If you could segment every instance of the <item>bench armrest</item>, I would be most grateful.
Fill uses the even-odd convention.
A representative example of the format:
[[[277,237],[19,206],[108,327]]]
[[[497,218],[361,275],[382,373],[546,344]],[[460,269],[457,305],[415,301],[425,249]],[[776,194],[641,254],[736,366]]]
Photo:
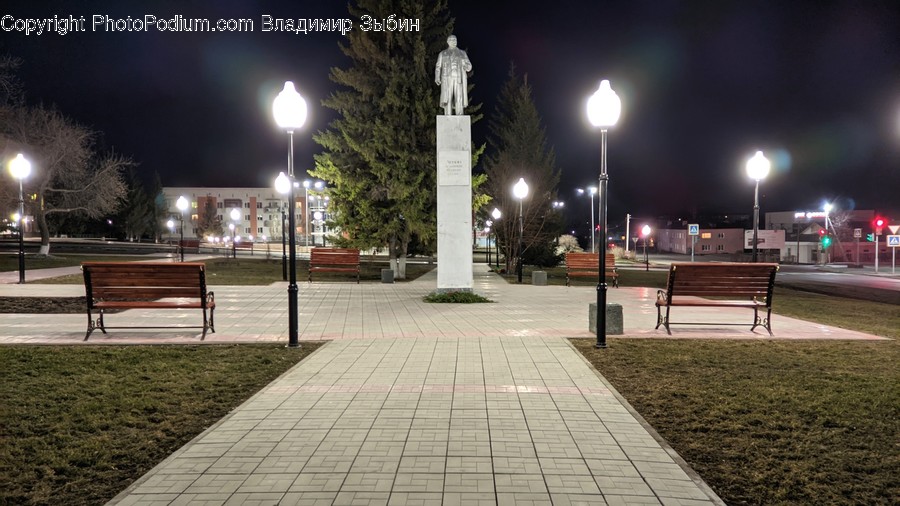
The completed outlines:
[[[657,304],[666,305],[668,301],[668,295],[666,290],[659,289],[657,293]]]

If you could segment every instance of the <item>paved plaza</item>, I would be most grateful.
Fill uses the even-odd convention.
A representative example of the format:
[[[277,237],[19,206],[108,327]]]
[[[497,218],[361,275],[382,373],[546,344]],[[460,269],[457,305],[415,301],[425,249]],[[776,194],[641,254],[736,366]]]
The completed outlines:
[[[437,286],[435,272],[405,283],[299,283],[300,340],[330,342],[176,452],[113,500],[113,504],[717,504],[721,501],[565,339],[594,336],[588,330],[588,304],[596,298],[595,287],[510,285],[482,265],[475,265],[475,291],[497,302],[490,304],[427,304],[421,299]],[[216,333],[207,335],[204,343],[287,342],[286,282],[264,286],[213,286],[217,299]],[[86,315],[2,315],[0,343],[81,344],[87,322]],[[656,329],[655,289],[621,287],[609,289],[609,301],[623,305],[626,338],[670,338]],[[752,312],[746,309],[684,308],[694,321],[748,321],[748,326],[673,327],[673,338],[771,339],[764,330],[749,331]],[[192,329],[95,331],[87,345],[109,343],[200,343],[199,333]],[[880,339],[873,336],[774,315],[775,339]],[[107,324],[199,325],[199,311],[131,311],[107,316]],[[84,295],[81,285],[6,285],[0,285],[0,296]]]

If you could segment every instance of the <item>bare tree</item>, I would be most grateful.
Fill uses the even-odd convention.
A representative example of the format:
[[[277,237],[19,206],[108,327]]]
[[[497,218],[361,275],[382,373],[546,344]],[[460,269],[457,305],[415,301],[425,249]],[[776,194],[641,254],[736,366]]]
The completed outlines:
[[[24,181],[26,213],[34,215],[41,234],[41,254],[49,254],[50,246],[47,218],[53,214],[78,213],[94,219],[106,216],[116,211],[126,193],[126,187],[122,174],[123,169],[133,163],[128,158],[114,154],[98,156],[95,152],[96,133],[70,120],[54,109],[38,106],[8,105],[0,108],[0,154],[5,159],[20,151],[32,162],[32,175]]]

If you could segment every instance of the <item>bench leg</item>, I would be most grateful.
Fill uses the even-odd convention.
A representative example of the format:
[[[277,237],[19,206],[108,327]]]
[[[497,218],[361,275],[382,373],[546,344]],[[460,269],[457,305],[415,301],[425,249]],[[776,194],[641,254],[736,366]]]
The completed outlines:
[[[208,331],[215,334],[214,323],[214,314],[215,308],[211,308],[208,321],[207,318],[206,309],[203,309],[203,328],[201,337],[201,341],[203,341]]]
[[[769,332],[770,336],[774,336],[774,335],[771,328],[771,307],[770,307],[768,308],[767,309],[767,314],[766,318],[764,322],[764,325],[767,331]]]
[[[86,334],[84,340],[86,342],[93,331],[96,327],[93,320],[92,315],[90,310],[88,310],[87,313],[88,320],[88,324]]]
[[[754,322],[751,328],[751,333],[757,327],[761,325],[763,325],[763,323],[759,317],[758,312],[758,308],[754,306]]]
[[[655,329],[658,329],[660,325],[664,325],[668,335],[671,335],[669,324],[669,316],[670,306],[665,306],[667,307],[665,318],[663,318],[661,310],[661,306],[657,305],[658,317],[658,321]]]

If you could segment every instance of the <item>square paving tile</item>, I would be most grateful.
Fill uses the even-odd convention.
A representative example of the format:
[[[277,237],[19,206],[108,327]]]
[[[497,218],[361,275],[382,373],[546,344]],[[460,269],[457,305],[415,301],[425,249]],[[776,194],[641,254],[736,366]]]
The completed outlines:
[[[449,473],[445,475],[444,488],[444,493],[488,493],[493,494],[495,490],[493,473]]]
[[[543,475],[539,474],[495,474],[495,484],[497,493],[518,493],[541,494],[546,494],[548,491]]]
[[[444,482],[444,474],[416,473],[398,473],[395,478],[393,490],[399,492],[443,492]]]
[[[399,463],[398,472],[403,473],[439,473],[443,474],[445,472],[447,457],[441,456],[420,456],[406,455],[401,458]]]

